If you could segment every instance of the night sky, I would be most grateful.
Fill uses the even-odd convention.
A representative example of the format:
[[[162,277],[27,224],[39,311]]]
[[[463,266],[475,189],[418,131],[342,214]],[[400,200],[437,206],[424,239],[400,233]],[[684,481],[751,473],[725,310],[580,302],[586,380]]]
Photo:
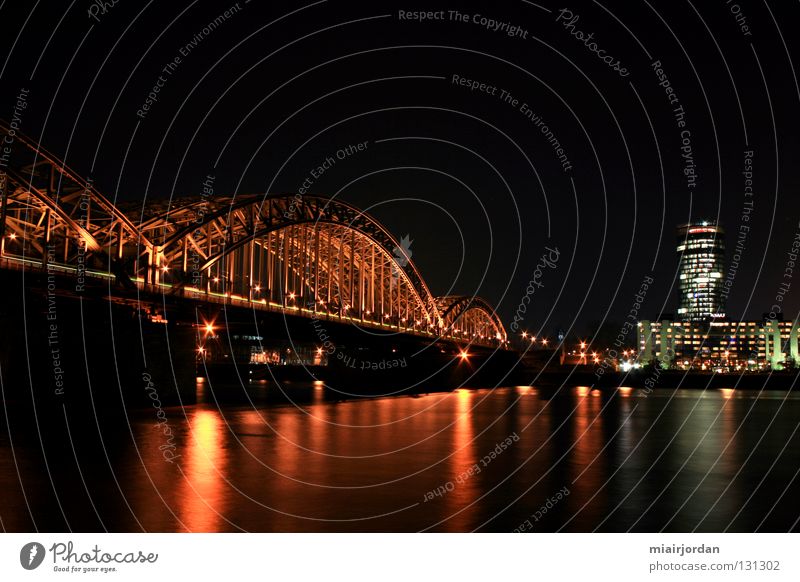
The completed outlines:
[[[558,327],[581,334],[603,321],[612,327],[625,317],[645,276],[654,278],[639,315],[646,318],[676,311],[676,225],[698,219],[719,220],[726,228],[729,263],[742,225],[748,228],[727,308],[731,318],[758,318],[773,305],[781,282],[791,283],[781,309],[788,320],[800,312],[800,265],[792,277],[785,277],[789,250],[800,229],[798,114],[800,91],[792,62],[800,62],[796,31],[800,10],[796,2],[677,1],[534,3],[521,0],[476,3],[314,2],[108,2],[106,7],[83,0],[54,7],[55,2],[1,2],[0,117],[11,121],[19,91],[29,90],[20,128],[95,183],[109,198],[130,204],[198,195],[207,174],[215,175],[215,194],[295,192],[328,156],[336,161],[313,182],[310,193],[338,196],[369,211],[397,237],[410,236],[413,258],[434,294],[479,294],[495,305],[508,325],[533,277],[538,282],[521,328],[553,334]],[[752,150],[752,196],[745,196],[745,156]],[[546,248],[558,249],[558,260],[535,271]],[[432,19],[414,20],[409,12],[432,11]],[[365,142],[366,148],[348,154],[346,147]],[[154,86],[158,99],[143,109]],[[560,161],[552,140],[564,150]]]

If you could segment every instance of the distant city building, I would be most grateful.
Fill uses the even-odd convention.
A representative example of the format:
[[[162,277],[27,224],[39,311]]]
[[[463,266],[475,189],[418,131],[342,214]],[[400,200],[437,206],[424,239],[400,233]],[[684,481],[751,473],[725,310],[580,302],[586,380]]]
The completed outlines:
[[[706,323],[671,321],[666,319],[661,321],[640,321],[638,325],[639,351],[639,362],[647,363],[656,360],[663,367],[668,368],[733,371],[770,369],[777,370],[799,363],[798,338],[800,327],[797,321],[792,322],[767,319],[757,322],[713,321]]]
[[[679,279],[679,291],[680,295],[678,317],[682,321],[695,322],[708,321],[712,319],[723,319],[725,315],[723,289],[725,250],[724,231],[722,227],[711,222],[703,221],[680,226],[678,230],[678,242],[677,249],[680,254]]]
[[[765,314],[760,321],[729,321],[725,315],[723,282],[725,254],[724,229],[715,223],[704,221],[678,227],[678,251],[681,255],[679,270],[679,306],[677,319],[670,315],[663,315],[656,321],[643,320],[638,322],[638,361],[644,364],[657,361],[661,367],[670,368],[726,371],[760,370],[779,370],[800,364],[798,348],[799,324],[795,322],[772,318]]]

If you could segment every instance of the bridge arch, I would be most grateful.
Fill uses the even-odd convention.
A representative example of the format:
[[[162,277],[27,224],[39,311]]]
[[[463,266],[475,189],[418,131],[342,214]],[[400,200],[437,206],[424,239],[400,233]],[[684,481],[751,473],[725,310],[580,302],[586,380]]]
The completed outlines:
[[[436,302],[443,325],[443,335],[449,335],[478,343],[499,342],[503,344],[507,341],[507,334],[501,321],[490,304],[482,298],[474,296],[466,296],[450,295],[438,297]]]
[[[123,257],[136,255],[137,246],[148,249],[153,246],[141,234],[136,224],[95,188],[91,180],[83,179],[63,162],[31,139],[0,121],[0,135],[4,144],[11,147],[10,159],[14,165],[3,170],[0,191],[2,198],[2,214],[0,218],[0,232],[3,256],[16,256],[45,265],[51,263],[73,268],[87,268],[89,260],[98,259],[104,269],[119,271]]]
[[[441,325],[434,298],[403,246],[381,225],[366,213],[347,203],[318,196],[280,195],[252,195],[193,201],[148,217],[141,226],[148,239],[155,241],[154,260],[139,263],[152,265],[142,276],[152,284],[172,283],[177,287],[188,286],[206,292],[219,292],[284,304],[288,302],[318,309],[346,310],[359,318],[370,317],[398,323],[410,329],[437,330]]]

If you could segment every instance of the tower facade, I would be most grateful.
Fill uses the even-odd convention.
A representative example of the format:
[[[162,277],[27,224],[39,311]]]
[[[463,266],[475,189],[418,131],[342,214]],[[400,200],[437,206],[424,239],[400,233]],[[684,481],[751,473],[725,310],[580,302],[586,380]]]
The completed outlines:
[[[707,321],[718,318],[724,318],[725,312],[723,292],[725,248],[724,241],[724,228],[710,221],[703,221],[680,226],[678,230],[678,239],[677,250],[680,255],[679,278],[679,299],[678,318],[683,321]]]

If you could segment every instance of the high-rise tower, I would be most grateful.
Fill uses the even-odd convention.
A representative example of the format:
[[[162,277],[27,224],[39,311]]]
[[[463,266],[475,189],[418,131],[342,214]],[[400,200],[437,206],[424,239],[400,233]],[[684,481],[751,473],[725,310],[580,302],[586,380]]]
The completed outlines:
[[[724,317],[723,281],[724,277],[724,229],[715,223],[708,221],[702,221],[678,227],[678,242],[677,249],[680,254],[679,283],[680,297],[678,315],[682,321],[706,321],[711,319]]]

